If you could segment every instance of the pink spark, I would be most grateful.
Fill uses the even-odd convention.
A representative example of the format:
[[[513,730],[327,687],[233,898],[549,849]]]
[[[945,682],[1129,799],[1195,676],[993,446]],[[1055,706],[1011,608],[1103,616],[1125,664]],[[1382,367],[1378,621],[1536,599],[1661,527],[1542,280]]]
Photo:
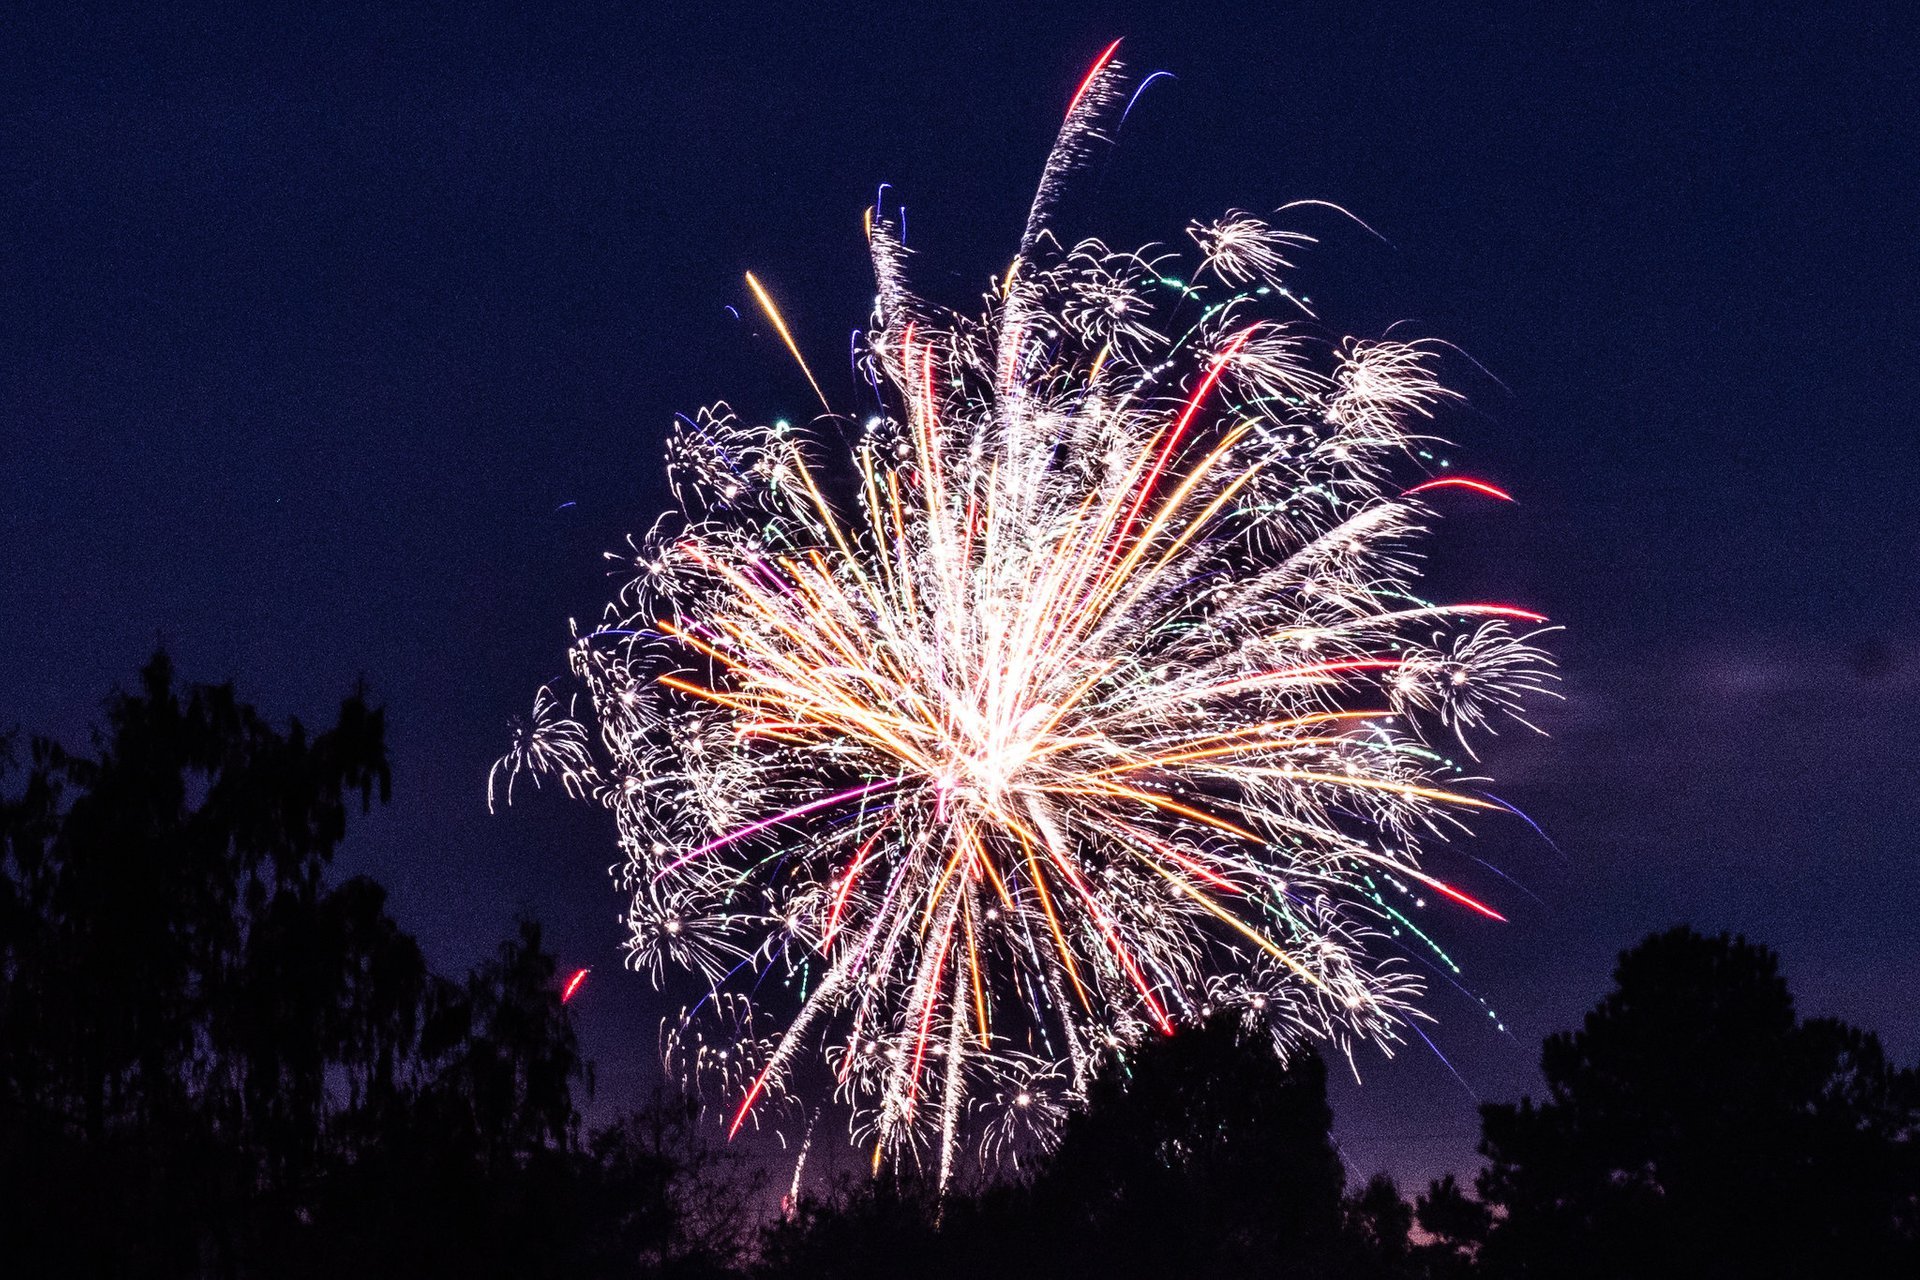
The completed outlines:
[[[692,850],[662,869],[653,877],[657,880],[695,858],[746,838],[777,824],[808,814],[846,800],[869,795],[886,788],[898,785],[903,778],[893,778],[849,789],[799,806],[769,818],[737,829]]]

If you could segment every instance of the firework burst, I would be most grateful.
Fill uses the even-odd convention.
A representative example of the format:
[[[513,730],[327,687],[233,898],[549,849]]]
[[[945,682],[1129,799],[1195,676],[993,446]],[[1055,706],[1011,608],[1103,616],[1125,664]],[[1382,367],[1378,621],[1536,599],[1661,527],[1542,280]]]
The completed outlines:
[[[679,510],[632,544],[632,578],[599,627],[576,634],[571,668],[591,698],[598,742],[592,755],[546,694],[503,772],[557,771],[616,815],[636,968],[695,971],[715,989],[668,1037],[686,1078],[717,1081],[734,1131],[797,1092],[846,1104],[852,1133],[874,1156],[930,1160],[945,1183],[963,1146],[995,1161],[1042,1149],[1101,1057],[1218,1008],[1242,1008],[1286,1045],[1305,1037],[1393,1046],[1421,991],[1390,936],[1424,895],[1497,920],[1497,912],[1425,870],[1422,849],[1494,803],[1466,788],[1436,746],[1486,728],[1550,681],[1537,613],[1498,603],[1434,604],[1415,595],[1414,547],[1441,500],[1505,498],[1483,482],[1430,478],[1430,416],[1453,397],[1435,378],[1437,350],[1416,342],[1327,338],[1282,277],[1309,240],[1240,211],[1188,229],[1199,260],[1057,242],[1047,226],[1055,194],[1122,102],[1124,79],[1109,50],[1074,96],[1013,263],[974,316],[945,312],[912,296],[897,227],[869,211],[877,310],[860,347],[861,401],[806,430],[752,424],[721,404],[683,421],[667,457]],[[749,276],[754,295],[817,394],[820,389],[772,298]]]
[[[594,763],[586,730],[573,715],[571,704],[563,711],[551,688],[543,686],[536,692],[530,715],[510,721],[511,744],[507,753],[488,771],[487,798],[489,810],[494,811],[503,792],[506,803],[511,804],[515,785],[522,776],[529,777],[537,788],[543,775],[559,776],[570,795],[585,796],[587,780],[594,776]]]

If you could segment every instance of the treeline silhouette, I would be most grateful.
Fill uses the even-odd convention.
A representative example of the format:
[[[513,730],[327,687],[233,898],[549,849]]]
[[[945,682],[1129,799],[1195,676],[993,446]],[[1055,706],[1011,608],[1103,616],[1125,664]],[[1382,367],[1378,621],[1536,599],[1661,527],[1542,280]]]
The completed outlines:
[[[1575,1030],[1545,1042],[1546,1098],[1483,1107],[1483,1168],[1470,1191],[1449,1176],[1410,1202],[1383,1176],[1354,1190],[1331,1139],[1324,1066],[1312,1052],[1278,1060],[1266,1029],[1227,1015],[1108,1064],[1052,1155],[1014,1176],[940,1198],[908,1168],[849,1182],[776,1218],[758,1171],[705,1140],[687,1102],[663,1098],[585,1133],[575,1104],[593,1089],[538,926],[529,922],[463,979],[435,976],[371,879],[326,876],[352,813],[388,796],[384,717],[356,691],[324,732],[275,728],[225,686],[179,686],[164,655],[109,705],[89,756],[14,734],[0,748],[0,1275],[168,1277],[1028,1277],[1569,1278],[1920,1276],[1920,1074],[1893,1066],[1874,1035],[1831,1020],[1799,1020],[1773,953],[1746,941],[1673,929],[1623,954],[1612,990]]]
[[[142,670],[137,692],[114,697],[88,757],[41,739],[9,743],[0,814],[0,1274],[60,1276],[594,1276],[731,1264],[739,1256],[746,1186],[719,1181],[684,1112],[658,1106],[583,1136],[574,1096],[591,1085],[538,925],[528,922],[461,981],[429,973],[418,945],[387,913],[383,888],[363,876],[331,884],[325,874],[352,812],[388,795],[384,718],[356,691],[324,732],[274,728],[226,687],[179,687],[161,655]]]

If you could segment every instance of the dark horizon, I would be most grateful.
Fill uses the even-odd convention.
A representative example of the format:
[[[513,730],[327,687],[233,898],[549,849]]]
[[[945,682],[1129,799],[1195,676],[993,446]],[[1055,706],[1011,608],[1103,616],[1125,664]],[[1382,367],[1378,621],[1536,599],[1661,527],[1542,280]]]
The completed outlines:
[[[1538,1092],[1537,1045],[1600,997],[1618,951],[1673,923],[1743,933],[1778,950],[1803,1009],[1878,1030],[1896,1062],[1920,1057],[1920,859],[1915,850],[1919,455],[1905,417],[1916,396],[1911,78],[1888,51],[1912,47],[1912,21],[1874,4],[1821,13],[1559,13],[1455,7],[1168,17],[1101,7],[816,17],[777,9],[670,19],[595,5],[532,18],[486,4],[438,19],[365,9],[143,19],[51,6],[12,13],[0,51],[4,135],[0,515],[13,554],[0,571],[0,721],[81,743],[99,700],[163,640],[187,680],[229,680],[269,716],[323,722],[362,673],[391,720],[395,802],[352,829],[339,865],[389,885],[393,913],[449,971],[488,953],[522,911],[540,918],[563,964],[595,968],[578,1004],[584,1051],[599,1062],[599,1110],[629,1104],[651,1087],[657,1020],[678,1005],[620,966],[612,834],[602,815],[540,795],[490,819],[484,774],[535,686],[562,671],[567,618],[595,616],[610,589],[601,557],[666,505],[659,460],[670,415],[722,399],[801,415],[808,392],[746,304],[743,270],[769,282],[825,381],[848,378],[838,351],[871,302],[859,217],[881,181],[910,209],[917,279],[944,302],[968,301],[1005,263],[1058,113],[1088,61],[1115,35],[1136,70],[1167,69],[1072,197],[1070,225],[1118,244],[1177,237],[1189,218],[1307,198],[1335,201],[1379,229],[1391,248],[1329,215],[1299,218],[1319,238],[1301,273],[1337,328],[1370,333],[1402,319],[1470,355],[1448,371],[1471,403],[1442,424],[1466,466],[1514,491],[1518,505],[1451,518],[1439,538],[1441,580],[1537,607],[1557,621],[1566,702],[1543,710],[1547,739],[1509,730],[1485,759],[1496,790],[1541,825],[1485,821],[1469,851],[1526,887],[1480,877],[1512,923],[1448,918],[1444,938],[1511,1035],[1492,1029],[1475,1000],[1435,982],[1428,1030],[1466,1085],[1417,1040],[1391,1063],[1361,1052],[1365,1089],[1332,1077],[1338,1137],[1357,1176],[1388,1168],[1408,1187],[1473,1166],[1474,1102]]]

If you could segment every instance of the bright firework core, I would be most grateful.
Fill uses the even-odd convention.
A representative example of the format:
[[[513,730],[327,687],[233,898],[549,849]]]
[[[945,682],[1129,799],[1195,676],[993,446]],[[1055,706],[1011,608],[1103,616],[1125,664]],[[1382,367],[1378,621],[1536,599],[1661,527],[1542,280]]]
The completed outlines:
[[[1499,603],[1435,604],[1415,594],[1414,547],[1441,503],[1507,499],[1494,485],[1442,475],[1425,424],[1447,399],[1429,345],[1331,338],[1287,287],[1288,256],[1311,242],[1242,212],[1188,228],[1198,260],[1057,242],[1046,221],[1056,192],[1114,117],[1127,85],[1109,49],[1074,97],[1013,262],[974,317],[942,312],[907,291],[907,254],[883,208],[868,214],[879,296],[857,363],[866,387],[836,409],[760,281],[748,286],[827,411],[812,429],[750,425],[723,404],[681,421],[667,459],[680,510],[634,543],[634,581],[572,648],[572,669],[592,701],[598,741],[544,689],[495,777],[550,774],[608,807],[618,823],[634,968],[697,972],[713,989],[665,1034],[672,1069],[725,1104],[730,1129],[841,1108],[872,1158],[930,1159],[945,1183],[964,1144],[995,1163],[1045,1150],[1101,1057],[1225,1007],[1270,1030],[1281,1053],[1304,1037],[1392,1048],[1422,988],[1405,957],[1453,966],[1414,917],[1431,894],[1495,920],[1499,913],[1426,869],[1422,849],[1461,831],[1460,816],[1501,806],[1468,786],[1446,754],[1551,679],[1532,612]]]

